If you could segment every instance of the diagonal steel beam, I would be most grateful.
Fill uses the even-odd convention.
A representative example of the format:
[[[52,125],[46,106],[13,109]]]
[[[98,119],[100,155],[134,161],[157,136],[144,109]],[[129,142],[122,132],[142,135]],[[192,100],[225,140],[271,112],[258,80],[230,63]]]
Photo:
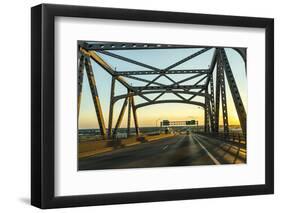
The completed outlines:
[[[148,83],[149,84],[145,85],[144,89],[150,85],[153,84],[160,84],[155,81],[158,80],[162,75],[164,76],[175,84],[177,84],[180,82],[175,82],[175,81],[165,74],[162,74],[161,76],[161,70],[155,67],[139,62],[135,60],[130,59],[126,57],[118,55],[117,54],[106,51],[96,51],[98,52],[124,61],[150,69],[154,70],[155,71],[159,71],[160,75],[156,77],[151,81],[147,81]],[[199,51],[176,63],[176,65],[176,66],[189,60],[203,53],[212,48],[206,48],[204,49]],[[190,80],[197,77],[201,75],[202,74],[190,77],[185,80],[182,81],[182,82]],[[164,69],[164,72],[172,68],[175,64],[174,64]],[[140,80],[139,78],[138,80]],[[142,81],[144,81],[143,79]]]
[[[127,136],[128,138],[130,136],[130,132],[131,128],[130,130],[131,126],[131,115],[132,101],[132,96],[131,96],[127,99],[129,100],[128,105],[128,113],[127,128]],[[130,94],[130,91],[129,92]]]
[[[177,82],[175,81],[170,77],[166,74],[163,74],[164,78],[165,77],[169,80],[175,84]]]
[[[155,78],[152,80],[147,84],[143,87],[141,87],[139,88],[140,92],[143,90],[147,89],[147,88],[162,76],[162,74],[159,75]]]
[[[218,48],[215,48],[215,49],[211,62],[209,69],[209,74],[211,75],[209,75],[207,80],[206,83],[206,87],[208,86],[210,81],[210,77],[213,75],[214,69],[215,66],[217,62],[218,52]]]
[[[211,62],[209,69],[211,73],[213,73],[215,66],[216,62],[217,62],[218,48],[215,48],[213,56]]]
[[[185,98],[176,92],[173,92],[173,94],[177,96],[183,100],[186,100],[186,98]]]
[[[131,98],[131,102],[133,115],[135,127],[136,135],[138,136],[140,133],[138,122],[136,108],[134,100],[134,96],[129,97]]]
[[[211,92],[210,96],[211,108],[210,106],[211,112],[211,129],[213,133],[215,129],[215,109],[214,94],[214,89],[213,74],[211,74],[210,81],[210,94]]]
[[[80,48],[80,51],[85,55],[86,55],[92,59],[98,64],[111,75],[117,80],[124,86],[128,89],[132,91],[136,92],[133,87],[132,87],[120,76],[116,75],[116,71],[115,71],[100,57],[94,52],[92,51],[88,51],[82,48]],[[139,95],[147,101],[150,102],[151,100],[146,97]]]
[[[193,85],[197,85],[207,78],[207,75],[205,76],[201,79],[200,79]]]
[[[208,102],[208,114],[210,122],[210,126],[211,132],[214,132],[214,124],[213,126],[214,122],[214,117],[212,113],[211,106],[211,100],[210,99],[206,99]]]
[[[198,96],[198,94],[194,94],[193,96],[186,100],[190,101],[197,96]],[[204,88],[202,89],[197,93],[200,93],[206,89]]]
[[[166,93],[165,91],[161,93],[156,97],[151,101],[154,102],[157,100]]]
[[[194,85],[195,86],[202,82],[203,80],[207,78],[207,76],[202,77],[204,78],[198,80]],[[184,91],[188,92],[190,89],[184,89]],[[192,75],[192,78],[195,78],[199,76],[199,73],[198,75],[193,77]],[[166,92],[162,92],[164,93],[160,93],[162,94],[158,97],[160,97]],[[156,101],[158,99],[156,96]],[[158,82],[153,83],[155,84]],[[200,75],[202,75],[201,73]],[[189,80],[191,80],[190,78]],[[155,101],[154,99],[153,101]]]
[[[199,79],[196,83],[195,81],[194,86],[198,85],[200,83],[205,79],[207,78],[207,75],[205,76],[201,79]],[[189,92],[191,90],[189,89],[184,89],[185,92]]]
[[[79,118],[80,108],[81,101],[82,91],[83,84],[84,70],[84,55],[81,54],[79,61],[78,74],[78,107],[77,112]]]
[[[224,129],[224,133],[228,134],[229,132],[228,114],[227,105],[226,91],[225,86],[225,80],[224,71],[222,70],[220,79],[221,81],[221,95],[222,109],[223,121]]]
[[[118,118],[116,124],[116,125],[113,132],[113,136],[116,136],[118,129],[120,126],[125,112],[127,105],[128,101],[128,97],[125,98],[125,99],[122,107]]]
[[[145,89],[154,82],[158,79],[163,75],[164,75],[166,71],[171,69],[189,60],[190,60],[195,57],[207,51],[212,48],[205,48],[201,50],[181,60],[167,67],[163,70],[162,70],[160,74],[151,81],[151,83],[149,83],[142,89]]]
[[[199,51],[198,51],[195,53],[187,57],[186,57],[179,61],[165,68],[164,71],[169,70],[189,60],[196,57],[197,56],[211,49],[213,47],[207,47],[209,48],[205,48]]]
[[[210,124],[209,109],[209,101],[206,97],[205,99],[205,103],[204,116],[204,130],[205,132],[209,132],[210,130],[210,125],[208,124]],[[207,93],[209,92],[205,89],[204,88],[206,94]]]
[[[115,77],[120,83],[128,89],[131,89],[131,86],[120,76],[116,76],[116,71],[112,69],[110,65],[106,62],[99,56],[94,52],[92,51],[88,51],[82,48],[80,48],[80,51],[85,55],[89,57],[95,61],[98,64],[106,71],[111,75]]]
[[[97,50],[97,52],[116,58],[120,60],[126,61],[126,62],[130,63],[143,67],[153,70],[161,70],[153,66],[151,66],[147,64],[131,59],[127,58],[128,57],[121,56],[117,54],[106,51]]]
[[[104,119],[100,102],[97,89],[94,75],[89,57],[86,57],[85,59],[85,63],[86,71],[90,87],[91,91],[92,98],[94,103],[97,117],[99,125],[101,135],[106,135],[106,131]]]
[[[112,75],[111,90],[110,98],[109,113],[108,128],[108,136],[111,136],[112,134],[112,129],[113,117],[114,109],[114,105],[115,101],[114,103],[115,89],[115,81],[116,81],[114,77]]]
[[[247,117],[245,109],[237,85],[231,68],[225,51],[224,48],[220,48],[220,55],[223,62],[223,64],[228,83],[232,96],[235,106],[238,116],[240,123],[241,128],[243,132],[243,134],[246,134],[247,129],[246,128],[247,121]]]
[[[173,84],[173,85],[178,84],[191,80],[200,76],[204,74],[200,73],[199,74],[188,77]]]
[[[126,76],[124,77],[136,80],[148,83],[151,82],[149,80],[141,78],[135,76],[129,75],[130,76]],[[162,86],[166,86],[164,84],[156,82],[155,82],[153,84]]]
[[[216,85],[215,106],[215,111],[214,124],[215,122],[214,128],[215,126],[214,132],[218,133],[219,131],[219,123],[220,109],[220,105],[221,87],[221,79],[220,81],[221,72],[223,72],[223,67],[222,63],[220,59],[220,57],[218,57],[217,60],[216,77]]]

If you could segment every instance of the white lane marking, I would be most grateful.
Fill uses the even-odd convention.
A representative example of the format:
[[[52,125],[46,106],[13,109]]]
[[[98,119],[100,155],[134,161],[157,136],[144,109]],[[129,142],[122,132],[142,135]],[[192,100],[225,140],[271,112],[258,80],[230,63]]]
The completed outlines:
[[[206,149],[205,146],[202,145],[197,138],[195,139],[196,141],[207,154],[212,160],[216,165],[220,165],[220,162]]]
[[[176,142],[176,144],[179,143],[184,142],[182,141],[186,138],[184,137],[180,137]]]
[[[168,148],[168,145],[167,145],[163,147],[163,151],[164,150]]]
[[[180,143],[186,138],[184,137],[180,137],[175,143],[175,144]],[[166,145],[161,149],[163,150],[167,149],[169,146],[170,145]]]

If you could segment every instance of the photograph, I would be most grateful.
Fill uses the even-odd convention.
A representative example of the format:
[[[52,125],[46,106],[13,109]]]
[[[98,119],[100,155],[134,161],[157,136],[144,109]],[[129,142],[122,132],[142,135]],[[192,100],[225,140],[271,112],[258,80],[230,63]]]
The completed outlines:
[[[92,170],[142,168],[184,166],[198,166],[230,164],[247,164],[247,47],[226,47],[179,44],[134,43],[124,42],[102,41],[86,41],[78,40],[77,45],[77,148],[78,171]]]

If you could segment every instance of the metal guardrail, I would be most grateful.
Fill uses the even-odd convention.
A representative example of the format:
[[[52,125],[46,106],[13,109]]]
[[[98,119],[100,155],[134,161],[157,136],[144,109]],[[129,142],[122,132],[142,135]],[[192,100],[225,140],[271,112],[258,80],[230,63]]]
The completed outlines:
[[[246,135],[245,135],[241,133],[216,133],[214,136],[216,137],[225,139],[230,141],[235,142],[241,143],[242,142],[246,143]]]
[[[210,137],[226,141],[229,143],[238,144],[243,147],[246,148],[247,140],[247,136],[245,134],[239,133],[209,133],[201,132],[197,132],[195,133]]]

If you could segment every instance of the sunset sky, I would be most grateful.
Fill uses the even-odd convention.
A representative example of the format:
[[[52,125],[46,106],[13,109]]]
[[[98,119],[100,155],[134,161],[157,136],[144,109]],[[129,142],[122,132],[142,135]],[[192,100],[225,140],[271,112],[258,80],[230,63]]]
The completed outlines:
[[[173,103],[167,104],[157,104],[144,107],[137,110],[137,113],[140,127],[149,126],[159,126],[160,120],[198,120],[200,126],[204,121],[204,112],[203,108],[194,105]],[[202,48],[195,48],[191,49],[172,49],[166,50],[162,49],[138,50],[119,50],[111,51],[117,54],[163,69],[176,62],[200,50]],[[86,72],[84,72],[82,95],[79,119],[79,128],[98,128],[98,124],[88,82]],[[111,76],[92,60],[92,64],[105,121],[107,127],[108,120],[111,80]],[[230,48],[225,48],[227,55],[246,110],[247,112],[247,82],[244,61],[238,53]],[[172,69],[208,69],[214,50],[214,48]],[[114,69],[118,71],[137,70],[147,70],[145,68],[116,59],[102,54],[98,54]],[[228,109],[229,125],[238,125],[239,122],[229,88],[227,83],[226,88]],[[114,126],[124,100],[120,100],[115,104],[114,113],[113,126]],[[118,82],[116,82],[115,93],[117,95],[126,93],[127,89]],[[192,75],[180,74],[169,75],[175,82]],[[146,83],[128,79],[125,80],[133,86],[144,86]],[[171,94],[165,94],[158,100],[177,99],[179,98]],[[169,85],[173,83],[164,77],[161,77],[157,82]],[[127,109],[121,125],[124,128],[127,124]],[[150,80],[154,78],[158,75],[152,75],[144,76],[137,76]],[[135,97],[136,104],[145,102],[141,98]],[[187,82],[191,84],[201,79],[199,77]],[[152,94],[147,96],[152,99],[159,94]],[[202,102],[202,98],[197,97],[192,100]],[[190,94],[184,97],[190,97]],[[133,126],[133,120],[130,125]],[[223,124],[221,119],[220,124]]]

